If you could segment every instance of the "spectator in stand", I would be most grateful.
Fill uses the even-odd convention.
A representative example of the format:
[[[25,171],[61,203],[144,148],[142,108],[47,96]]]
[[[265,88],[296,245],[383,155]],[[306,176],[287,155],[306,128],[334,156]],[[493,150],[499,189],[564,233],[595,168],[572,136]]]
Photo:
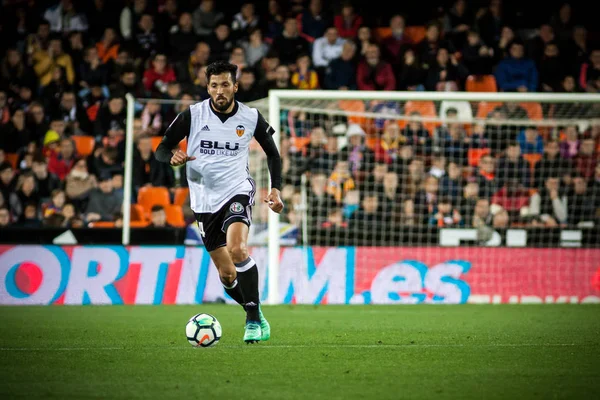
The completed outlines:
[[[333,197],[338,205],[340,204],[348,192],[354,190],[356,186],[349,167],[349,162],[340,158],[337,162],[334,170],[328,179],[327,186],[327,193]]]
[[[12,215],[18,220],[20,220],[24,217],[25,207],[29,204],[33,204],[37,208],[40,202],[40,198],[37,192],[35,178],[32,172],[26,172],[19,175],[15,188],[15,191],[10,194],[8,202],[10,205]]]
[[[536,92],[538,85],[538,74],[536,66],[532,59],[524,58],[524,46],[520,41],[514,40],[509,47],[509,57],[505,58],[498,63],[495,72],[495,76],[498,86],[499,91],[510,92],[516,91],[521,92]]]
[[[464,186],[460,196],[456,201],[457,206],[462,216],[464,216],[465,224],[467,226],[473,226],[473,218],[475,209],[479,200],[479,186],[476,181],[471,181]],[[489,213],[489,200],[485,199],[487,202]]]
[[[426,69],[436,64],[437,53],[440,48],[445,47],[448,51],[448,53],[453,54],[456,52],[450,42],[441,39],[441,35],[439,23],[437,21],[433,21],[428,23],[425,37],[414,47],[418,58],[422,63],[424,68]]]
[[[356,124],[349,124],[346,134],[349,143],[340,150],[341,159],[348,161],[351,174],[355,179],[358,184],[361,184],[367,176],[367,171],[373,166],[375,156],[372,150],[365,146],[366,134],[360,125]]]
[[[567,1],[561,5],[561,6],[557,13],[550,18],[551,26],[557,37],[557,39],[563,41],[569,39],[571,35],[574,28],[572,9],[571,5]]]
[[[243,39],[247,38],[249,34],[251,29],[258,28],[260,20],[255,11],[254,2],[244,2],[241,7],[240,12],[239,12],[233,16],[233,20],[231,26],[234,33],[236,40]]]
[[[600,77],[600,48],[592,50],[589,57],[589,61],[581,65],[581,69],[579,75],[579,85],[585,90],[589,92],[598,92],[598,88],[596,87],[595,83]]]
[[[357,36],[354,40],[357,46],[356,58],[356,62],[359,62],[366,54],[368,47],[372,44],[376,42],[375,38],[373,36],[371,28],[368,26],[364,25],[359,28]],[[350,38],[346,40],[351,40]]]
[[[323,10],[322,1],[320,0],[310,0],[308,8],[303,11],[300,18],[301,26],[301,32],[308,38],[313,40],[323,36],[329,24],[330,19]]]
[[[348,39],[352,39],[356,37],[359,29],[363,24],[363,19],[361,15],[356,14],[354,7],[351,3],[347,2],[342,5],[340,13],[334,16],[334,25],[337,29],[340,37]]]
[[[375,233],[379,233],[385,236],[392,233],[388,231],[390,225],[390,218],[384,212],[378,194],[373,192],[368,192],[363,194],[359,209],[354,212],[350,218],[349,223],[349,228],[354,234],[354,238],[365,240],[370,243]]]
[[[529,59],[533,60],[538,68],[539,68],[542,62],[545,48],[548,44],[556,41],[553,29],[549,24],[542,24],[538,30],[538,34],[531,38],[526,44],[527,55]]]
[[[19,92],[21,87],[34,88],[37,84],[35,73],[30,65],[26,64],[23,60],[21,53],[17,48],[11,47],[6,52],[6,56],[2,58],[2,53],[0,53],[0,58],[2,61],[0,64],[0,78],[6,82],[6,87],[15,97]],[[0,117],[0,123],[3,121]]]
[[[405,20],[403,16],[397,13],[390,18],[389,26],[391,31],[391,35],[383,39],[381,43],[382,58],[391,64],[397,77],[402,69],[402,65],[404,61],[404,54],[411,46],[410,38],[409,40],[404,33],[405,25]]]
[[[106,64],[112,61],[116,60],[120,49],[120,45],[115,29],[112,27],[106,27],[103,34],[101,40],[96,43],[96,47],[98,55],[103,63]]]
[[[480,158],[477,178],[477,182],[479,187],[479,197],[489,199],[496,193],[500,186],[496,177],[496,159],[489,155],[485,155]]]
[[[269,0],[267,10],[266,16],[261,18],[262,23],[261,24],[264,30],[264,35],[266,39],[270,42],[276,37],[283,33],[285,16],[286,11],[282,7],[278,0]]]
[[[295,67],[293,68],[295,71],[291,77],[291,82],[294,87],[298,89],[305,90],[313,90],[319,88],[319,80],[317,72],[312,68],[311,64],[311,60],[309,55],[305,53],[303,55],[302,53],[298,55]]]
[[[61,214],[64,205],[66,201],[66,197],[65,192],[61,189],[55,189],[50,196],[50,201],[42,203],[42,214],[44,218],[45,218],[53,214]]]
[[[236,99],[242,103],[254,101],[262,98],[266,97],[265,88],[260,85],[256,80],[254,69],[250,68],[242,68],[241,73],[239,80],[238,90],[236,94]]]
[[[369,168],[369,172],[370,172],[364,181],[360,183],[359,188],[360,192],[367,192],[382,193],[384,189],[383,186],[383,182],[385,175],[388,171],[388,164],[384,163],[374,163]]]
[[[543,154],[544,143],[543,139],[538,130],[536,126],[530,126],[520,132],[517,140],[519,143],[521,151],[521,154]]]
[[[142,130],[143,134],[150,136],[155,136],[161,134],[163,129],[163,117],[161,111],[161,106],[155,101],[148,101],[145,106],[141,116]]]
[[[8,202],[11,193],[14,192],[17,180],[13,166],[9,162],[5,161],[0,163],[0,192],[5,202]]]
[[[120,29],[121,35],[125,40],[129,40],[133,38],[135,32],[135,28],[142,16],[148,9],[147,4],[147,0],[134,0],[133,4],[129,3],[127,6],[122,9],[119,20],[120,24]]]
[[[367,50],[364,60],[359,63],[357,69],[357,86],[359,90],[395,90],[396,82],[394,74],[391,65],[380,58],[380,53],[379,46],[375,44],[371,44]]]
[[[454,55],[450,55],[447,48],[440,47],[437,52],[435,63],[431,64],[430,66],[425,85],[428,90],[435,91],[455,91],[459,90],[459,84],[462,88],[462,83],[466,78],[469,72],[457,59]]]
[[[544,154],[541,160],[535,165],[534,174],[534,188],[541,188],[548,178],[555,176],[563,177],[572,175],[573,167],[573,163],[571,159],[563,157],[558,153],[560,152],[559,143],[555,140],[549,140],[544,145]]]
[[[436,208],[429,219],[429,225],[440,227],[454,227],[463,226],[464,222],[462,217],[458,209],[453,207],[452,200],[446,197],[441,197],[437,204]]]
[[[269,45],[264,41],[262,31],[258,28],[254,28],[249,31],[249,35],[247,40],[241,42],[241,46],[244,50],[246,59],[246,63],[249,67],[253,67],[257,66],[260,61],[265,57],[269,50]]]
[[[428,224],[430,220],[430,216],[434,215],[436,209],[438,204],[438,180],[436,177],[429,175],[424,181],[422,188],[416,193],[414,200],[415,212],[421,224]]]
[[[434,176],[439,179],[446,175],[446,167],[447,159],[443,155],[439,154],[434,154],[431,160],[431,165],[429,169],[428,174]]]
[[[103,107],[99,111],[95,123],[94,132],[97,142],[101,142],[104,137],[120,137],[124,134],[126,123],[125,100],[118,95],[113,95]]]
[[[443,16],[443,30],[445,35],[453,44],[455,48],[462,48],[465,43],[468,30],[469,31],[472,18],[468,9],[466,0],[456,0],[450,10]]]
[[[73,31],[88,31],[88,24],[87,19],[84,14],[78,13],[72,0],[61,0],[58,4],[47,9],[44,13],[43,18],[49,22],[51,31],[66,34]]]
[[[179,16],[178,24],[174,26],[170,29],[169,36],[170,56],[173,62],[178,62],[182,60],[186,60],[195,47],[199,37],[195,33],[192,21],[191,13],[185,12]]]
[[[89,195],[89,200],[85,210],[84,220],[88,223],[98,221],[112,221],[115,214],[121,210],[123,201],[122,196],[118,195],[114,190],[112,176],[109,174],[104,173],[100,175],[98,188],[92,189]]]
[[[53,120],[60,120],[65,121],[65,133],[67,136],[78,135],[87,135],[92,133],[92,127],[85,109],[82,105],[78,103],[75,93],[71,91],[64,91],[60,98],[60,102],[53,112]]]
[[[219,24],[223,21],[225,17],[223,13],[215,9],[215,0],[201,0],[200,5],[193,11],[193,24],[196,34],[199,35],[201,40],[206,40],[212,33],[217,26]]]
[[[310,53],[310,47],[308,41],[299,35],[296,17],[286,17],[284,24],[284,29],[281,35],[273,39],[272,47],[277,53],[281,64],[289,65],[294,63],[298,53]]]
[[[9,122],[4,125],[0,125],[0,149],[4,150],[7,153],[17,153],[20,149],[24,147],[31,141],[30,137],[30,133],[25,124],[25,112],[20,109],[16,109],[13,113]]]
[[[47,49],[40,49],[32,54],[33,68],[39,80],[40,86],[47,86],[53,79],[53,73],[57,67],[64,69],[64,72],[67,82],[72,85],[75,81],[75,72],[71,56],[64,52],[62,41],[59,37],[54,36],[50,38],[49,44]]]
[[[522,158],[520,146],[517,142],[512,142],[507,148],[505,156],[499,159],[498,164],[496,177],[498,180],[499,186],[503,187],[508,180],[515,180],[522,184],[525,189],[531,187],[531,177],[529,164]]]
[[[596,166],[598,162],[598,159],[595,153],[595,140],[591,138],[584,138],[581,143],[578,155],[574,159],[575,168],[579,173],[582,176],[586,179],[590,179],[594,175],[594,171]]]
[[[48,167],[48,171],[56,175],[61,181],[64,180],[67,175],[72,168],[76,160],[75,145],[72,139],[67,138],[63,138],[60,142],[59,152],[49,160]]]
[[[477,199],[473,212],[472,218],[470,218],[468,222],[465,218],[465,226],[471,226],[474,228],[478,228],[486,226],[491,226],[493,222],[493,216],[490,210],[490,204],[489,200],[485,199]]]
[[[514,221],[518,220],[520,216],[520,211],[523,207],[527,206],[530,200],[529,190],[525,187],[518,178],[510,178],[503,181],[504,184],[496,194],[492,196],[491,203],[494,205],[498,205],[508,212],[511,220]]]
[[[564,139],[560,143],[560,156],[563,158],[570,159],[574,158],[578,154],[581,143],[579,136],[578,127],[575,125],[570,125],[565,128]]]
[[[403,65],[398,76],[397,86],[399,90],[420,91],[426,90],[424,85],[426,74],[420,62],[416,57],[414,49],[408,48],[404,53]]]
[[[157,187],[162,186],[169,187],[173,185],[172,179],[169,175],[170,167],[157,161],[152,150],[152,144],[150,136],[142,135],[137,140],[137,144],[133,158],[133,185],[136,192],[143,186],[152,186]]]
[[[529,206],[529,216],[536,217],[540,219],[546,226],[555,226],[567,223],[567,194],[560,186],[560,178],[556,176],[547,178],[543,187],[532,195]]]
[[[373,122],[372,129],[371,133],[380,134],[384,128],[385,122],[388,121],[387,116],[394,115],[400,118],[401,114],[401,110],[400,103],[396,101],[384,100],[372,100],[368,102],[367,108],[367,112],[386,115],[386,118],[375,118]]]
[[[269,89],[295,89],[295,86],[292,85],[291,80],[290,68],[286,65],[280,65],[276,67],[275,74],[275,80],[270,84]]]
[[[111,177],[112,175],[121,174],[123,168],[121,164],[117,161],[118,155],[118,150],[113,147],[104,147],[100,150],[98,150],[98,154],[91,161],[91,172],[98,177],[102,175]]]
[[[565,66],[565,60],[560,55],[558,44],[553,42],[551,42],[546,44],[540,63],[539,72],[540,90],[544,92],[555,92],[560,90],[561,83],[563,80],[567,72],[567,68]]]
[[[440,193],[442,196],[446,196],[452,199],[453,204],[458,204],[458,201],[463,191],[463,186],[462,167],[458,163],[454,162],[449,162],[447,168],[447,173],[442,176],[439,182]]]
[[[237,72],[235,77],[238,81],[241,74],[241,70],[246,67],[247,67],[245,54],[244,52],[244,48],[240,46],[234,46],[231,51],[230,56],[228,62],[238,67]]]
[[[168,228],[172,226],[167,222],[167,217],[165,209],[162,205],[155,205],[151,207],[150,220],[150,224],[147,226],[150,228]]]
[[[302,149],[303,153],[302,159],[299,161],[305,163],[301,170],[310,172],[311,175],[322,174],[330,175],[335,165],[335,159],[330,158],[326,146],[328,140],[324,129],[320,126],[315,126],[310,132],[309,138],[310,140],[308,145]]]
[[[207,44],[210,46],[211,56],[210,62],[221,60],[225,61],[229,59],[230,53],[235,44],[235,41],[231,34],[231,28],[225,23],[219,23],[207,40]]]
[[[465,46],[462,49],[462,59],[467,70],[473,75],[483,75],[490,74],[494,68],[495,58],[494,60],[495,54],[494,48],[487,45],[482,41],[478,32],[472,30],[468,32]]]
[[[352,41],[346,40],[343,45],[340,57],[332,60],[331,61],[325,71],[324,80],[324,89],[335,90],[357,90],[356,79],[356,64],[355,60],[356,48],[356,44]]]
[[[3,206],[0,206],[0,228],[5,228],[11,225],[11,217],[10,213],[8,209],[5,205],[1,205]]]
[[[391,120],[385,120],[380,140],[377,141],[374,149],[376,162],[383,162],[390,164],[398,159],[401,146],[406,142],[406,138],[402,135],[397,121]]]
[[[87,201],[90,191],[97,186],[96,176],[89,173],[86,159],[79,158],[65,179],[65,192],[69,200],[75,204],[78,209],[82,209],[83,204],[87,203]]]
[[[0,88],[0,125],[7,123],[10,119],[11,114],[10,109],[8,105],[8,101],[7,92],[2,89],[4,88]]]
[[[54,174],[49,172],[47,160],[40,152],[34,156],[32,163],[32,170],[36,183],[37,190],[39,195],[42,200],[45,200],[50,197],[51,193],[62,186],[61,180]]]
[[[148,13],[144,13],[139,20],[134,38],[135,53],[138,64],[142,64],[147,59],[154,56],[159,53],[164,54],[164,41],[162,36],[159,31],[155,28],[154,17]]]
[[[424,127],[423,123],[418,119],[422,117],[418,111],[412,111],[409,115],[411,118],[406,125],[402,133],[405,138],[408,145],[414,146],[419,154],[429,154],[431,145],[429,143],[431,136],[430,132]]]
[[[475,23],[475,28],[480,34],[485,43],[495,43],[499,41],[503,26],[504,26],[504,19],[501,0],[490,0],[488,8],[482,12],[478,13]]]
[[[158,52],[153,59],[152,66],[145,71],[143,79],[144,86],[146,90],[151,92],[154,97],[162,97],[166,92],[168,83],[176,80],[175,72],[172,67],[168,64],[166,55]]]
[[[382,182],[381,203],[382,212],[387,216],[388,220],[393,221],[394,225],[398,224],[400,220],[402,212],[402,193],[400,190],[399,179],[397,173],[392,171],[389,171],[384,174]]]
[[[309,222],[310,226],[318,226],[325,222],[328,211],[334,208],[337,208],[337,203],[335,198],[331,194],[327,192],[327,186],[328,180],[326,175],[321,173],[316,173],[310,176],[310,191],[308,194],[307,204],[308,202]]]
[[[331,61],[341,56],[343,50],[343,46],[346,41],[345,39],[339,37],[336,27],[329,27],[323,36],[316,39],[312,44],[312,59],[316,70],[322,75],[327,67],[328,67]]]
[[[211,54],[210,47],[206,42],[198,42],[196,45],[194,50],[187,59],[176,63],[176,72],[177,80],[183,83],[194,83],[201,69],[209,64],[210,54]]]
[[[567,197],[567,220],[570,226],[579,226],[579,224],[586,226],[594,226],[598,218],[596,211],[596,206],[589,189],[585,177],[578,175],[573,178],[573,187]]]

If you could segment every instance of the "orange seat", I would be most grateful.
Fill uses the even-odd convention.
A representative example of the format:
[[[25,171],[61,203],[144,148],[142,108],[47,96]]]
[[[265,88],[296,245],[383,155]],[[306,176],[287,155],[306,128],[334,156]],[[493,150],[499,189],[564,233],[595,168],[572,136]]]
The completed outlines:
[[[6,153],[5,156],[5,161],[6,161],[12,165],[13,169],[17,169],[18,155],[17,153]],[[4,199],[7,201],[8,201],[8,199]]]
[[[143,228],[148,226],[149,225],[149,221],[130,221],[130,227],[133,228]]]
[[[393,34],[390,27],[378,27],[373,29],[373,35],[376,41],[380,41],[389,37]]]
[[[110,228],[115,228],[115,223],[111,221],[97,221],[89,224],[90,227],[93,228],[105,228],[103,229]]]
[[[492,153],[490,148],[469,148],[468,151],[468,162],[469,166],[477,167],[479,164],[480,159],[485,155]]]
[[[352,123],[359,124],[365,129],[366,116],[354,115],[352,113],[364,113],[366,109],[365,103],[360,100],[339,100],[338,104],[341,109],[348,112],[348,123]]]
[[[80,156],[86,157],[92,154],[94,150],[95,146],[95,140],[93,136],[89,136],[85,135],[84,136],[80,136],[74,135],[76,136],[72,136],[73,141],[74,141],[77,152]]]
[[[422,26],[418,25],[420,26],[409,26],[405,27],[404,32],[404,33],[411,43],[415,44],[418,43],[424,39],[426,34],[426,26]]]
[[[466,91],[471,92],[497,92],[497,83],[494,75],[488,74],[490,75],[478,75],[480,76],[473,75],[469,75],[466,80],[465,87]]]
[[[152,147],[152,151],[155,152],[158,146],[162,140],[163,138],[163,136],[152,136],[151,139]]]
[[[145,221],[147,220],[146,215],[146,213],[143,207],[139,204],[131,204],[130,213],[130,221]]]
[[[366,138],[366,142],[365,143],[366,147],[374,151],[380,139],[379,138],[379,137],[374,136],[370,136]]]
[[[174,199],[173,204],[181,206],[183,206],[186,202],[189,196],[189,188],[185,187],[179,187],[175,189]]]
[[[310,138],[308,137],[292,137],[291,140],[292,147],[294,147],[298,150],[301,150],[305,148],[310,142]]]
[[[533,120],[542,120],[543,118],[543,112],[541,104],[536,102],[523,102],[519,104],[527,113],[529,118]]]
[[[524,160],[528,162],[532,171],[534,170],[536,164],[541,160],[542,156],[541,154],[537,153],[533,153],[529,154],[523,154],[522,156]]]
[[[178,227],[185,227],[185,221],[183,215],[182,207],[178,205],[172,204],[165,207],[165,211],[167,220],[167,223],[173,226]]]
[[[496,108],[502,106],[502,102],[490,102],[482,101],[477,105],[477,109],[476,118],[484,119],[487,118],[489,113],[491,112]]]
[[[418,112],[422,117],[431,117],[436,118],[438,117],[435,105],[433,101],[407,101],[404,106],[404,115],[407,116],[414,112]],[[435,130],[435,128],[441,124],[440,122],[424,122],[423,125],[432,135]],[[408,122],[405,120],[400,122],[401,128],[404,128]]]
[[[139,189],[137,199],[137,203],[142,206],[147,218],[149,216],[151,209],[154,205],[161,205],[165,207],[171,204],[170,199],[170,195],[168,189],[164,187],[143,187]]]

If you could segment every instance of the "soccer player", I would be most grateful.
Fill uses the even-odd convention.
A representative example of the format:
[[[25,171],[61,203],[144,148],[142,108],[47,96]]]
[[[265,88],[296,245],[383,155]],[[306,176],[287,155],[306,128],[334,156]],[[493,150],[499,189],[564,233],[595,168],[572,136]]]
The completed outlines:
[[[256,186],[249,172],[248,156],[251,139],[255,138],[266,154],[271,180],[271,191],[264,200],[274,212],[280,213],[284,207],[280,195],[282,165],[278,150],[272,138],[274,131],[258,111],[235,100],[238,84],[236,80],[237,65],[219,61],[208,66],[206,71],[209,99],[194,104],[178,115],[168,128],[156,152],[156,158],[173,166],[185,165],[190,191],[190,205],[195,214],[205,246],[216,266],[226,293],[246,310],[246,322],[243,340],[247,343],[255,343],[270,338],[270,326],[261,311],[259,303],[259,278],[256,263],[248,254],[247,241],[252,215]],[[187,137],[187,153],[177,148],[180,141]]]

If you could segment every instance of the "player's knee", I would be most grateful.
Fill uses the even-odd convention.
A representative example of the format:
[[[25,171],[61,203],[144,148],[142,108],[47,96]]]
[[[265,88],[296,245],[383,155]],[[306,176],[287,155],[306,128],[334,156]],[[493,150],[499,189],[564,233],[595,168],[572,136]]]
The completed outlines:
[[[235,271],[219,271],[220,279],[222,283],[228,286],[232,285],[235,279],[236,279],[236,275]]]
[[[245,261],[248,257],[249,256],[247,248],[245,244],[242,243],[236,244],[227,247],[232,260],[235,263],[239,263]]]

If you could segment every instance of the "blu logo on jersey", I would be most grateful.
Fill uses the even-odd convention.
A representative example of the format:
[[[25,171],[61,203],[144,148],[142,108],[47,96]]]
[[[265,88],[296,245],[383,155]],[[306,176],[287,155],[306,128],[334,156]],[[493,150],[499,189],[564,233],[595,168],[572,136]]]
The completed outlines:
[[[224,147],[218,141],[202,140],[200,142],[200,147],[204,149],[230,150],[233,151],[239,150],[239,143],[237,143],[225,142]]]

